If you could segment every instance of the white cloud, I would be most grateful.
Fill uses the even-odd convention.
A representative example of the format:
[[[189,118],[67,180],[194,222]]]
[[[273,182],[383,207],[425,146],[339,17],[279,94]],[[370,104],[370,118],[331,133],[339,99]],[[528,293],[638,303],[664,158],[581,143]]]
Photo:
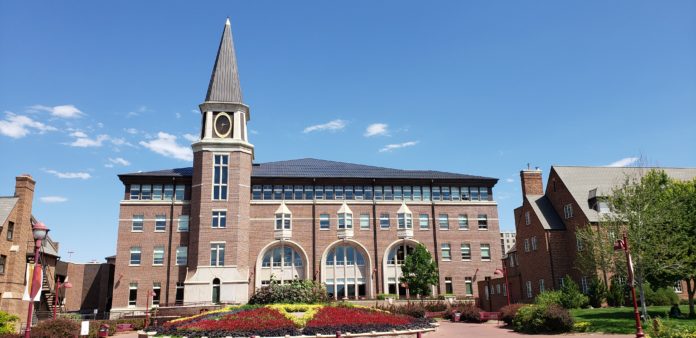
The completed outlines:
[[[75,131],[70,134],[70,136],[75,137],[74,141],[67,144],[73,147],[79,147],[83,148],[92,147],[101,147],[104,141],[111,139],[108,135],[104,134],[99,135],[94,138],[90,138],[87,134],[81,131]]]
[[[145,106],[139,106],[136,110],[128,112],[126,115],[127,118],[134,117],[139,115],[142,113],[149,111],[149,109]]]
[[[130,134],[134,135],[139,133],[139,131],[137,129],[133,128],[127,128],[123,130],[129,134]]]
[[[40,105],[35,105],[30,107],[30,109],[49,112],[53,116],[61,118],[80,118],[85,114],[73,105],[62,105],[53,107]]]
[[[189,147],[178,145],[176,141],[178,137],[164,132],[159,132],[156,139],[148,141],[141,141],[139,144],[161,155],[168,157],[187,161],[191,161],[193,158],[192,151]]]
[[[365,137],[369,137],[381,135],[388,135],[388,125],[383,123],[375,123],[368,126],[364,134]]]
[[[324,124],[313,125],[306,127],[303,131],[303,133],[308,133],[316,131],[335,131],[342,130],[347,125],[346,121],[340,119],[336,119]]]
[[[181,113],[177,112],[176,111],[175,115],[177,119],[181,118]]]
[[[414,146],[420,141],[409,141],[404,143],[396,144],[389,144],[379,150],[379,152],[388,152],[393,150],[396,149]]]
[[[53,131],[57,130],[56,128],[33,120],[27,116],[19,115],[10,112],[6,112],[6,116],[4,120],[0,120],[0,134],[17,139],[27,136],[31,131],[32,128],[40,133],[48,131]]]
[[[199,137],[193,134],[192,134],[187,133],[183,135],[184,139],[185,139],[191,142],[195,142],[199,141]]]
[[[123,166],[127,166],[130,165],[130,162],[120,157],[115,157],[117,158],[108,158],[109,162],[113,164],[118,164]]]
[[[611,163],[606,166],[609,167],[625,167],[631,165],[635,163],[639,160],[639,157],[627,157]]]
[[[508,178],[507,177],[506,182],[511,183],[515,182],[516,181],[512,178]]]
[[[42,196],[44,197],[40,197],[40,200],[45,203],[62,203],[67,201],[68,200],[66,197],[58,196]]]
[[[81,179],[85,180],[91,178],[91,174],[84,172],[59,172],[55,170],[49,169],[50,170],[45,170],[46,172],[54,175],[59,178],[64,179]]]

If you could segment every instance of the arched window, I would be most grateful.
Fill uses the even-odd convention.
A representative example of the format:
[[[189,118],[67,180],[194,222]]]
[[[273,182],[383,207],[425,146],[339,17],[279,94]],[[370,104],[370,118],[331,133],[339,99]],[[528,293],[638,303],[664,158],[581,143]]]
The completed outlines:
[[[360,247],[341,243],[331,248],[326,254],[324,270],[322,277],[330,297],[336,299],[354,299],[367,297],[368,283],[370,277],[367,265],[366,255]]]
[[[384,267],[384,287],[388,294],[396,294],[402,297],[406,297],[406,292],[405,288],[401,287],[399,280],[402,275],[401,267],[407,257],[414,252],[416,243],[411,241],[400,241],[391,247],[387,253],[386,260]]]
[[[405,259],[408,255],[412,254],[415,249],[414,245],[408,244],[398,244],[391,249],[388,255],[387,264],[393,265],[394,264],[399,265],[403,264]]]
[[[212,302],[216,304],[220,303],[220,279],[218,278],[214,278],[212,284],[213,284],[212,289]]]
[[[350,266],[354,265],[363,266],[365,265],[365,259],[363,255],[357,250],[352,246],[336,246],[327,254],[326,265],[329,266],[341,266],[345,265]]]
[[[295,247],[285,244],[279,244],[269,248],[263,253],[260,270],[258,275],[261,285],[268,285],[272,279],[280,283],[288,282],[294,280],[300,280],[305,278],[305,274],[303,256]]]

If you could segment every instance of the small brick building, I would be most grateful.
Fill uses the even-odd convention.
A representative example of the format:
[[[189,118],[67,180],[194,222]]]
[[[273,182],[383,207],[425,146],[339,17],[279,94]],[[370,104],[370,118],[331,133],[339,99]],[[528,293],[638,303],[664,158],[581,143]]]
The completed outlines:
[[[463,174],[423,170],[404,170],[314,159],[303,159],[263,163],[254,163],[255,147],[248,141],[247,123],[250,119],[249,107],[242,102],[235,54],[229,22],[225,26],[205,101],[200,106],[202,120],[199,140],[193,143],[193,167],[118,175],[124,186],[120,208],[113,302],[113,312],[143,310],[148,302],[159,305],[204,304],[223,302],[246,302],[255,289],[276,280],[282,283],[297,279],[322,281],[335,299],[373,298],[382,293],[405,295],[405,290],[399,283],[402,262],[417,244],[423,244],[433,255],[440,270],[440,282],[434,289],[435,294],[449,293],[472,298],[478,296],[474,284],[479,276],[491,275],[500,263],[501,253],[497,208],[493,192],[497,179]]]
[[[508,287],[500,274],[489,280],[479,281],[478,287],[481,297],[480,305],[485,309],[497,309],[507,303],[507,293],[509,289],[511,302],[530,302],[542,291],[559,289],[563,278],[568,274],[586,293],[591,277],[583,274],[576,264],[577,253],[582,249],[582,242],[577,239],[576,229],[586,226],[598,226],[603,213],[610,212],[605,198],[611,193],[612,189],[621,185],[627,177],[639,177],[651,168],[551,166],[546,189],[543,189],[542,174],[540,169],[520,171],[521,180],[523,204],[514,210],[516,230],[516,243],[514,248],[510,250],[504,263],[508,274]],[[696,176],[696,168],[656,168],[664,171],[669,176],[675,179],[689,180]],[[675,284],[675,290],[681,298],[687,298],[685,283]]]

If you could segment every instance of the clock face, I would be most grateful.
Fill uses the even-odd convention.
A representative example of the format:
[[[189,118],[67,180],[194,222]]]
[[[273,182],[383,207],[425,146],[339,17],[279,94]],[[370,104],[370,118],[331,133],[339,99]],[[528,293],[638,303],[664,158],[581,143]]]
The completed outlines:
[[[225,113],[220,113],[215,117],[214,124],[215,131],[218,137],[222,138],[226,137],[230,134],[232,125],[231,120],[229,115]]]

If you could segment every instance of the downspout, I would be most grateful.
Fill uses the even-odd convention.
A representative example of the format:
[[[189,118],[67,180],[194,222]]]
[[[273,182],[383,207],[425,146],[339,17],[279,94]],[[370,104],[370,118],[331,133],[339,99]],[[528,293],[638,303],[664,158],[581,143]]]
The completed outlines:
[[[551,270],[552,285],[554,285],[554,289],[555,289],[556,281],[555,273],[553,256],[553,252],[550,241],[550,231],[545,231],[545,234],[546,246],[549,253],[550,266]]]
[[[437,291],[438,295],[441,294],[441,290],[439,274],[440,273],[439,266],[439,256],[437,234],[437,226],[435,212],[435,207],[433,197],[433,184],[434,180],[431,180],[430,187],[431,203],[432,225],[433,232],[434,250],[435,263],[438,268],[438,276]]]
[[[174,221],[173,217],[176,186],[176,178],[172,177],[173,188],[172,195],[172,199],[170,205],[170,222],[168,238],[167,261],[166,275],[165,294],[165,304],[169,305],[170,278],[171,268],[171,261],[172,253],[171,255],[172,247],[172,241],[173,233]]]
[[[316,197],[315,192],[316,178],[313,178],[312,182],[314,183],[312,187],[313,191],[312,197],[313,195],[312,212],[312,276],[312,280],[315,281],[317,280],[316,259],[316,234],[317,230],[316,225]]]
[[[377,221],[376,210],[375,187],[375,178],[372,181],[372,208],[373,218],[373,241],[374,261],[375,265],[374,269],[370,273],[374,275],[375,285],[375,291],[378,295],[380,292],[380,285],[383,283],[380,283],[379,264],[378,254],[377,235]]]

